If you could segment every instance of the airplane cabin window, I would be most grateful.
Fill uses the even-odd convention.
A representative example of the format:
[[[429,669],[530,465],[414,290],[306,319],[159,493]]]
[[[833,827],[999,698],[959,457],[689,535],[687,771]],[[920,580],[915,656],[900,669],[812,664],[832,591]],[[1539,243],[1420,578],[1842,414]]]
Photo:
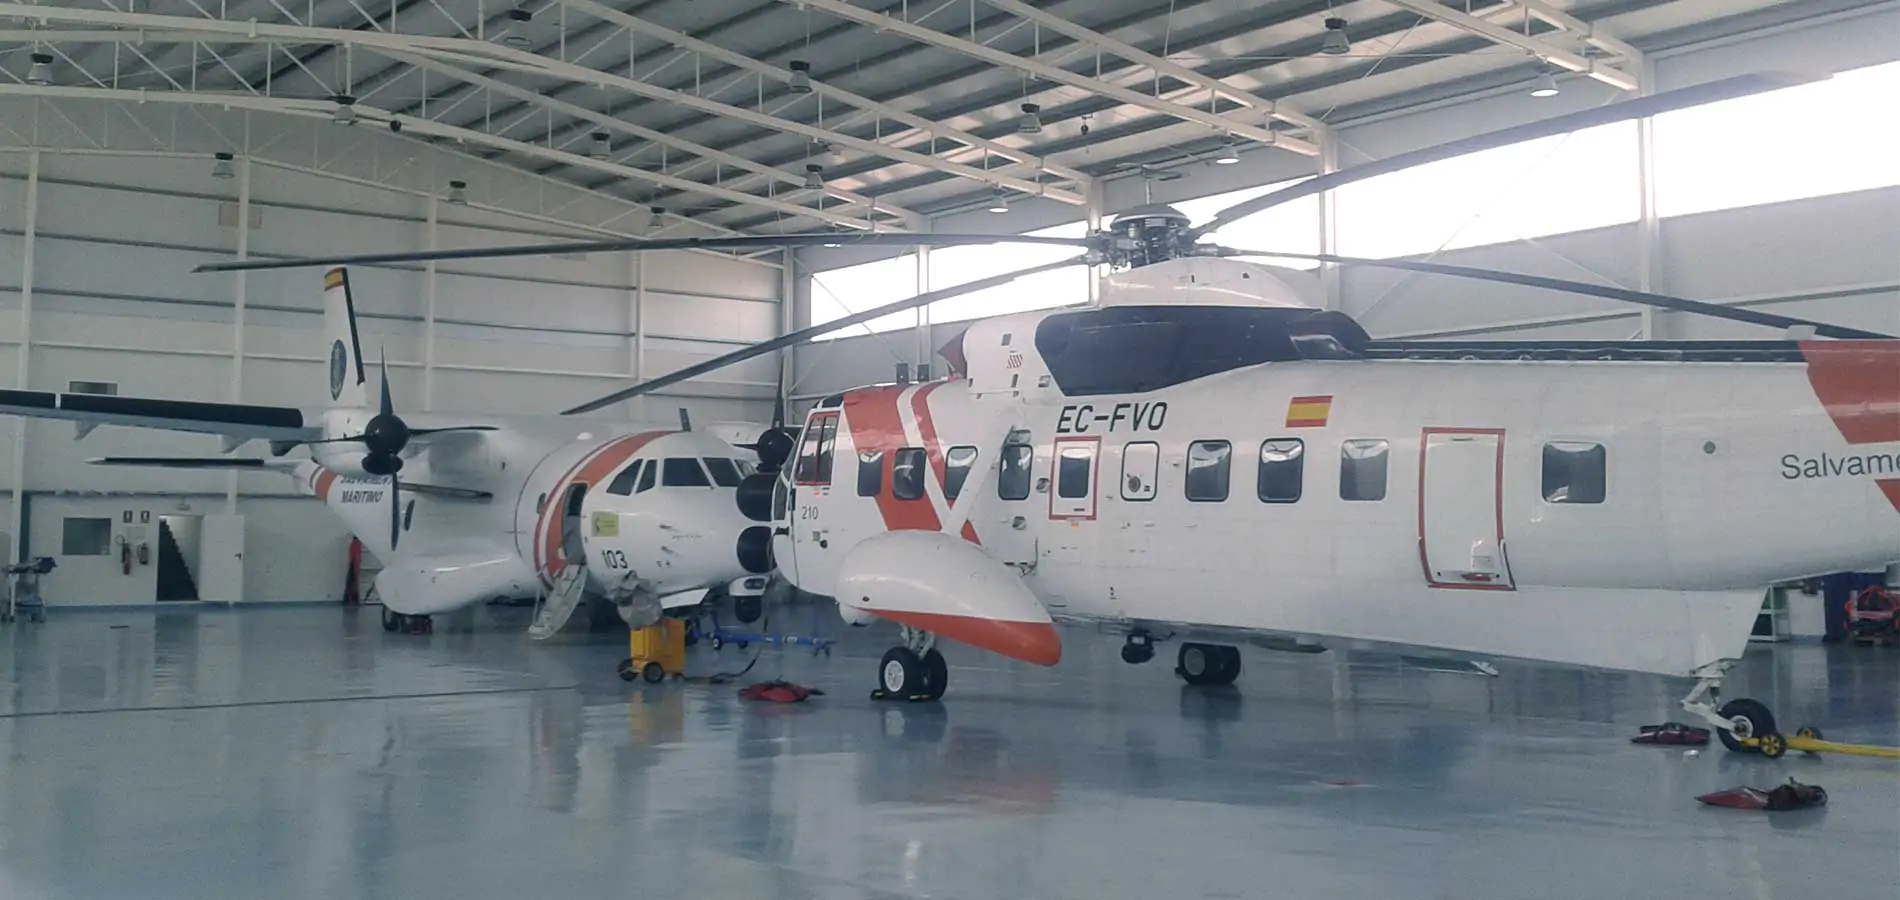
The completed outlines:
[[[1303,485],[1303,441],[1296,438],[1268,439],[1261,446],[1257,480],[1257,496],[1263,503],[1295,503],[1301,498]]]
[[[655,487],[660,467],[656,461],[648,460],[642,468],[636,493],[643,493]]]
[[[1023,500],[1029,496],[1033,475],[1032,471],[1034,452],[1033,446],[1026,444],[1005,444],[1002,449],[1001,465],[997,485],[999,498],[1005,500]]]
[[[1204,502],[1224,502],[1229,494],[1231,459],[1231,443],[1224,440],[1202,440],[1191,443],[1187,456],[1187,469],[1184,484],[1186,498],[1191,501]]]
[[[714,484],[720,487],[736,487],[739,483],[743,476],[735,461],[725,458],[710,457],[701,459],[712,478]]]
[[[861,497],[874,497],[879,495],[883,488],[883,451],[860,451],[858,455],[857,482],[857,494]]]
[[[708,487],[712,484],[696,458],[668,458],[663,461],[661,469],[661,485],[666,486]]]
[[[1158,443],[1150,442],[1136,442],[1125,445],[1123,452],[1122,483],[1121,493],[1122,499],[1130,501],[1146,501],[1154,499],[1157,492],[1159,453]]]
[[[892,491],[894,498],[901,500],[915,500],[923,497],[926,473],[925,460],[925,452],[923,448],[899,448],[894,454],[891,473]]]
[[[1542,487],[1544,500],[1551,503],[1603,503],[1606,495],[1606,452],[1604,446],[1598,443],[1554,441],[1544,445],[1542,457]]]
[[[608,494],[624,496],[631,495],[641,471],[648,460],[640,459],[621,471],[614,477],[605,490]]]
[[[977,448],[970,446],[953,446],[946,452],[944,493],[946,500],[954,502],[959,495],[962,487],[973,468],[978,456]]]
[[[1377,501],[1385,498],[1387,485],[1388,443],[1385,439],[1354,439],[1343,442],[1341,454],[1340,483],[1340,499],[1352,501]]]
[[[1057,477],[1057,492],[1059,497],[1067,499],[1084,498],[1089,495],[1092,487],[1091,471],[1094,454],[1093,445],[1071,445],[1061,448]]]

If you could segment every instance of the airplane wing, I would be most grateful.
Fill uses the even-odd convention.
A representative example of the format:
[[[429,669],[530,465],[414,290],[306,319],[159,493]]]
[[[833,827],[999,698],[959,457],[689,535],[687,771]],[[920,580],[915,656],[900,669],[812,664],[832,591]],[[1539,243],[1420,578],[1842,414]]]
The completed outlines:
[[[323,437],[321,425],[306,422],[304,411],[296,408],[89,394],[0,389],[0,414],[75,421],[80,427],[82,436],[93,427],[103,424],[215,434],[238,440],[305,441]]]

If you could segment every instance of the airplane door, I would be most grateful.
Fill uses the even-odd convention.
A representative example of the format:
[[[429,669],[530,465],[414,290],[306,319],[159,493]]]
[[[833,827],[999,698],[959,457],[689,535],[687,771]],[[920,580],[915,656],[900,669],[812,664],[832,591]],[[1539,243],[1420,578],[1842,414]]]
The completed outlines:
[[[1420,546],[1425,578],[1430,586],[1444,588],[1507,590],[1513,589],[1502,530],[1501,496],[1504,432],[1498,429],[1428,428],[1421,433],[1422,446],[1419,500]]]

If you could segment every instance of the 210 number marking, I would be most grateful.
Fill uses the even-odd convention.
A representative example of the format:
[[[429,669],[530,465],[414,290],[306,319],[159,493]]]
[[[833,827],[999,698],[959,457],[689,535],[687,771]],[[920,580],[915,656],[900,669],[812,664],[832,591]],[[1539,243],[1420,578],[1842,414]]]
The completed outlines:
[[[609,569],[625,569],[629,568],[624,552],[619,550],[609,549],[601,551],[601,557],[604,566]]]

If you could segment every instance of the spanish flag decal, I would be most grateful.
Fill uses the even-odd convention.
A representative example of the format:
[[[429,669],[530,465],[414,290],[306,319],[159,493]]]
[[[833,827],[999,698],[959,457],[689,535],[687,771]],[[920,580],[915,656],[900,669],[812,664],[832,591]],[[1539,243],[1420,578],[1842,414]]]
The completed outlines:
[[[1333,395],[1293,397],[1289,402],[1285,426],[1289,428],[1304,427],[1323,427],[1327,424]]]

